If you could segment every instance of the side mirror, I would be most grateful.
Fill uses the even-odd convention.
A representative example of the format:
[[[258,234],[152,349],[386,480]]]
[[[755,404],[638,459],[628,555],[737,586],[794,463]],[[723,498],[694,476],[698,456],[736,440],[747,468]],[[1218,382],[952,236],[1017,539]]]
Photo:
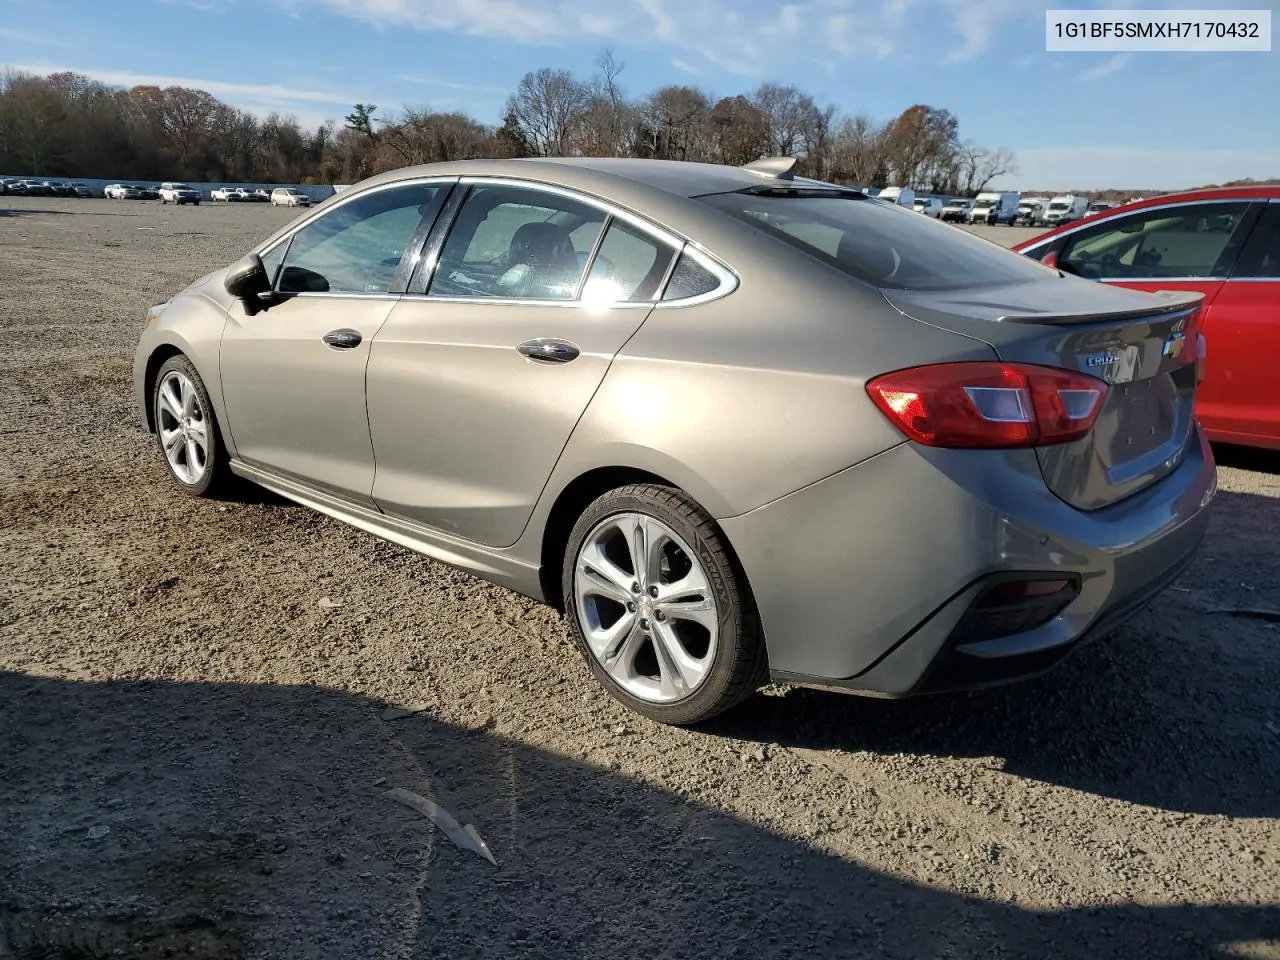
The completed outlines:
[[[229,294],[247,304],[257,301],[261,295],[270,291],[271,282],[260,256],[254,252],[244,257],[229,270],[224,280],[224,287]]]

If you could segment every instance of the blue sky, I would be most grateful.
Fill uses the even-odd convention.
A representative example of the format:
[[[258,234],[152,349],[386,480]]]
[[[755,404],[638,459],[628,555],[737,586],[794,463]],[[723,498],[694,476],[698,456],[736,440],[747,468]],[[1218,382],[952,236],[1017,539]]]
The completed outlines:
[[[346,113],[355,101],[376,103],[384,115],[408,105],[464,110],[489,123],[500,121],[504,99],[526,71],[549,65],[589,75],[597,53],[608,46],[626,66],[621,80],[633,96],[668,83],[694,83],[716,96],[748,91],[764,80],[794,83],[845,111],[887,119],[917,101],[949,109],[959,117],[962,136],[1017,152],[1021,172],[1003,181],[1010,187],[1096,188],[1100,187],[1169,188],[1242,177],[1280,177],[1280,53],[1045,53],[1045,6],[1017,0],[328,0],[0,0],[0,65],[35,72],[72,69],[114,84],[196,85],[254,113],[291,112],[308,125]],[[1142,7],[1142,0],[1064,0],[1053,7]],[[1145,3],[1147,7],[1267,7],[1257,2]]]

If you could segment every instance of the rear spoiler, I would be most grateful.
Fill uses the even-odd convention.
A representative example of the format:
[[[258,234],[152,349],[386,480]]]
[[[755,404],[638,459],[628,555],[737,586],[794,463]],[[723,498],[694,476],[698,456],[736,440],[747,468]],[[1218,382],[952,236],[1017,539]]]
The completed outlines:
[[[1063,326],[1136,320],[1146,317],[1164,318],[1172,314],[1190,313],[1199,308],[1204,300],[1204,294],[1197,292],[1171,291],[1157,291],[1153,296],[1165,299],[1166,303],[1154,306],[1114,311],[1062,314],[1024,313],[1003,315],[997,318],[999,322],[1056,326]]]

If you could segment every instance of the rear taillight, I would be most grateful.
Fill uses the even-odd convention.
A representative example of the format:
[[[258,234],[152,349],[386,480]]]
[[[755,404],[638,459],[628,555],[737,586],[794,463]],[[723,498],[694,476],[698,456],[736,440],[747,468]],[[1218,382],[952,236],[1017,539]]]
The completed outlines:
[[[1063,443],[1082,438],[1093,428],[1109,386],[1099,379],[1072,371],[1027,364],[996,362],[959,362],[906,369],[874,378],[865,387],[871,398],[886,416],[914,442],[937,447],[992,448],[1026,447]]]

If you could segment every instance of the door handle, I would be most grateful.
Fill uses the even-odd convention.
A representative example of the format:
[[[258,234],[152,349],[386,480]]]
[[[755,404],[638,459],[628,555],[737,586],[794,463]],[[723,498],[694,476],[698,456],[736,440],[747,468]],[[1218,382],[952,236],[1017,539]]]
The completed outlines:
[[[354,329],[344,328],[329,332],[322,337],[323,342],[332,347],[339,349],[350,349],[359,345],[362,340],[361,334]]]
[[[571,361],[579,356],[580,352],[577,346],[567,341],[551,338],[541,338],[524,342],[516,347],[517,352],[531,360],[544,363],[565,363]]]

